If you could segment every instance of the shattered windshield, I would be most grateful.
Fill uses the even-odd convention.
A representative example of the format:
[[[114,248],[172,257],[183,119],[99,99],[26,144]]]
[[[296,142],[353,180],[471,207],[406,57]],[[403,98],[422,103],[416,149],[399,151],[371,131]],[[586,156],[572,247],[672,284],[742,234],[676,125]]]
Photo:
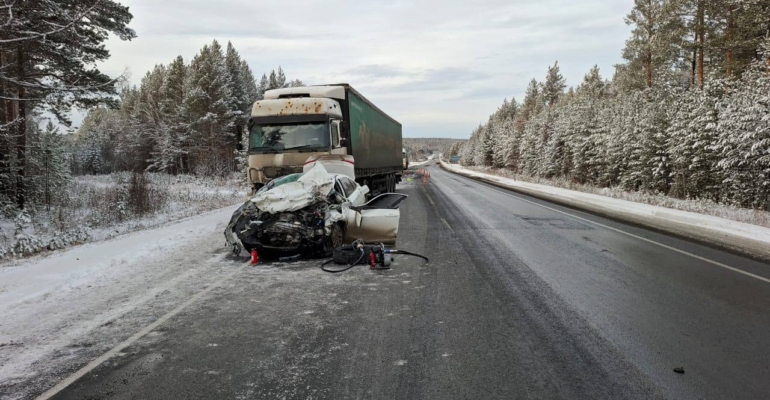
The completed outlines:
[[[329,131],[326,123],[313,122],[309,123],[296,124],[254,125],[250,132],[250,150],[254,152],[282,152],[288,150],[308,151],[327,150],[330,146],[330,142]]]

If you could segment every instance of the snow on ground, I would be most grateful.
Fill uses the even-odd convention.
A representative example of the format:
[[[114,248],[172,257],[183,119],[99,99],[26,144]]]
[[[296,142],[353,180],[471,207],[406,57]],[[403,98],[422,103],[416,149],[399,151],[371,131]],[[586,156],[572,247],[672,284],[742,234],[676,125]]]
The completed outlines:
[[[224,246],[223,229],[237,207],[229,206],[162,227],[127,234],[111,240],[83,245],[58,252],[55,256],[23,260],[13,266],[0,268],[0,398],[16,398],[17,385],[43,384],[64,374],[82,360],[102,353],[116,344],[127,335],[138,330],[191,294],[243,260],[226,261],[228,251]]]
[[[765,259],[770,259],[770,228],[708,215],[656,206],[550,186],[522,181],[467,169],[461,166],[442,162],[442,167],[457,173],[496,184],[559,203],[644,225],[730,248]]]
[[[127,233],[158,226],[203,212],[240,203],[245,200],[246,188],[241,175],[226,178],[206,177],[186,175],[146,174],[149,181],[147,210],[138,213],[133,209],[130,195],[131,173],[116,173],[107,175],[85,176],[74,177],[66,193],[56,195],[50,211],[40,205],[31,210],[31,224],[24,231],[32,245],[27,247],[32,254],[54,248],[60,248],[86,241],[96,241],[110,238]],[[13,218],[0,217],[0,260],[7,264],[11,257],[12,249],[20,256],[19,243]],[[49,245],[56,237],[60,241],[55,245]]]
[[[474,171],[516,180],[588,193],[640,203],[708,215],[770,228],[770,212],[733,206],[716,202],[706,199],[679,199],[661,194],[627,191],[619,187],[603,188],[590,185],[578,184],[564,178],[548,179],[515,174],[507,169],[500,169],[489,167],[464,167],[452,164],[458,168]]]
[[[429,160],[425,160],[417,162],[410,162],[409,165],[411,167],[416,167],[424,165],[434,160],[430,159],[427,159]]]

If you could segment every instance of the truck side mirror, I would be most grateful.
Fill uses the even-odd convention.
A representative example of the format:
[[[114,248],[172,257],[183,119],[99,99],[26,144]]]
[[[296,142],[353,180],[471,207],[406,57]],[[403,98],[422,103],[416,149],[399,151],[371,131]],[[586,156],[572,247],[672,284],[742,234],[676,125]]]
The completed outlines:
[[[346,123],[342,123],[341,125],[340,123],[340,138],[341,136],[340,145],[342,147],[347,147],[349,138],[348,130],[348,126]]]
[[[333,146],[334,148],[345,146],[343,142],[344,140],[341,135],[340,128],[340,120],[332,120],[331,123],[331,135]]]

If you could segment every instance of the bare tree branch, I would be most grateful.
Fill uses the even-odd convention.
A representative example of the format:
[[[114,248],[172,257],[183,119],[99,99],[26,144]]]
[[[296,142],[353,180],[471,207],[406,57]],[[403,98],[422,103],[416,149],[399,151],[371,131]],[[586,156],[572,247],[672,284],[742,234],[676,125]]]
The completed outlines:
[[[120,76],[98,85],[86,86],[74,86],[80,80],[78,80],[67,86],[63,86],[59,87],[47,85],[41,83],[35,84],[18,80],[4,75],[0,75],[0,79],[20,87],[48,90],[53,91],[70,92],[91,91],[103,88],[104,87],[113,85],[123,76]]]
[[[11,2],[6,1],[4,2],[4,6],[0,7],[0,11],[7,8],[8,10],[8,18],[5,23],[3,23],[0,27],[5,27],[11,25],[14,19],[13,15],[12,8],[16,1],[15,0]]]
[[[75,18],[71,20],[66,24],[57,29],[47,32],[41,33],[27,32],[29,33],[33,33],[35,34],[26,37],[16,38],[10,39],[0,40],[0,44],[5,44],[14,43],[37,39],[41,38],[61,32],[68,29],[78,22],[93,10],[102,0],[95,0],[94,4],[82,13]],[[10,13],[10,7],[9,10]]]

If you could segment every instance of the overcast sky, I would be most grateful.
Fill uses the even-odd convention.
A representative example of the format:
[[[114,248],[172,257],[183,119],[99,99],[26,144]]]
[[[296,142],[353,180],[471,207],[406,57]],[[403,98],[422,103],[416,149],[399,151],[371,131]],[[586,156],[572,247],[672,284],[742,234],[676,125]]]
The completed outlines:
[[[299,78],[308,84],[348,82],[402,124],[406,137],[444,137],[467,138],[474,127],[483,122],[505,98],[515,97],[520,101],[530,78],[543,79],[548,65],[558,60],[568,85],[577,85],[593,64],[598,64],[604,76],[611,78],[614,64],[621,62],[621,50],[630,31],[623,19],[632,6],[634,0],[481,0],[456,2],[438,1],[326,1],[150,0],[118,0],[129,6],[134,18],[130,26],[136,30],[138,37],[129,43],[113,38],[106,44],[113,56],[100,67],[105,74],[118,75],[128,68],[135,83],[158,62],[166,64],[181,53],[187,63],[201,47],[216,37],[224,46],[229,39],[258,77],[281,64],[289,79]]]

